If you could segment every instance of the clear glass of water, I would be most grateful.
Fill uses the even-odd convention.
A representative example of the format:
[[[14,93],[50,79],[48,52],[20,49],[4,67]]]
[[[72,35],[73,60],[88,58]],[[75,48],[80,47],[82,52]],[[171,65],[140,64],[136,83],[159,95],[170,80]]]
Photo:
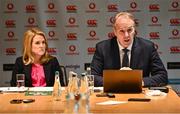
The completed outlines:
[[[25,87],[25,75],[23,74],[16,74],[16,78],[17,82],[16,80],[17,87]]]
[[[88,81],[89,90],[90,96],[94,91],[94,75],[87,75]]]

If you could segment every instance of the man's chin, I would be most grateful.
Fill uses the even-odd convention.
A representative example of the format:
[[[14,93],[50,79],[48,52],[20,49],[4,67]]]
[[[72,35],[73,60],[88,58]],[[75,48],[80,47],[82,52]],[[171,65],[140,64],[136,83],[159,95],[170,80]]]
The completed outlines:
[[[127,44],[126,42],[124,45],[124,48],[126,48],[131,44],[129,43]]]

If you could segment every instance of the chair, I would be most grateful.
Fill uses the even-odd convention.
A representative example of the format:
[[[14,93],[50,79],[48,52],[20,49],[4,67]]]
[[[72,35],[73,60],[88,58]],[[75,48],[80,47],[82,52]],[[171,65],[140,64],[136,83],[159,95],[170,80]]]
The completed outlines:
[[[60,67],[62,71],[63,75],[63,80],[66,87],[68,84],[68,79],[66,71],[66,67],[62,65],[60,65]]]

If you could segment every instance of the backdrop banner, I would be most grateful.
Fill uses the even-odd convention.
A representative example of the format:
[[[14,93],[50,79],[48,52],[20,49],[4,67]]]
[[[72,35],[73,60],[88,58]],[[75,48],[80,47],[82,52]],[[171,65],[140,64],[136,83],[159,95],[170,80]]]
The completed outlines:
[[[72,70],[78,73],[84,72],[84,64],[91,62],[95,49],[95,45],[96,43],[106,39],[112,38],[114,35],[112,28],[115,14],[120,11],[127,11],[133,13],[135,17],[137,33],[137,36],[150,40],[154,42],[164,64],[168,71],[169,77],[171,79],[180,79],[180,59],[180,0],[0,0],[0,53],[0,86],[8,86],[11,78],[12,68],[16,58],[22,55],[22,40],[25,31],[33,27],[38,27],[45,32],[48,40],[49,48],[49,53],[57,57],[61,65],[64,65],[68,71]]]

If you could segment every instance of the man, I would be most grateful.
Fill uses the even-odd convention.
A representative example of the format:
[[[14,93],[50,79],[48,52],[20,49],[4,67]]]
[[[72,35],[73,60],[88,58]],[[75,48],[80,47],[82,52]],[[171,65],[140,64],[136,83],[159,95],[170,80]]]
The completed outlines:
[[[104,69],[120,69],[125,66],[125,67],[129,67],[132,69],[142,69],[143,71],[143,81],[142,79],[143,86],[163,86],[167,84],[168,80],[167,72],[152,42],[135,36],[135,23],[133,15],[127,12],[120,12],[115,16],[115,20],[113,28],[115,36],[114,38],[99,42],[96,46],[96,50],[91,64],[92,74],[95,75],[95,86],[103,86],[103,77],[102,79]],[[124,62],[125,59],[128,62]],[[127,51],[122,51],[125,50]]]

